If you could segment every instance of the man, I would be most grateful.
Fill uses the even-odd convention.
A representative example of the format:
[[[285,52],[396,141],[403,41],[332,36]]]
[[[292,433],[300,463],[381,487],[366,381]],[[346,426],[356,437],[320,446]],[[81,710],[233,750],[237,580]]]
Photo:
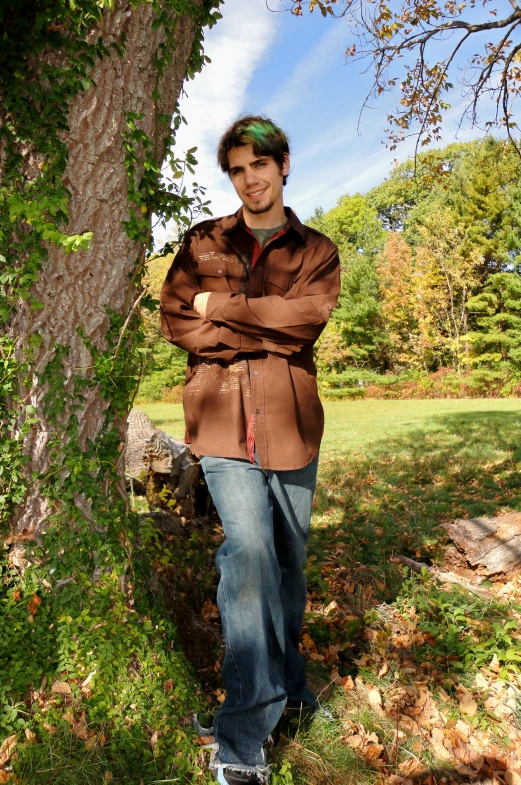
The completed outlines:
[[[283,205],[283,187],[290,171],[289,146],[285,133],[267,118],[248,116],[238,120],[222,135],[217,156],[222,170],[228,174],[243,207],[233,216],[202,222],[188,232],[168,274],[161,293],[162,335],[189,352],[184,400],[187,440],[200,459],[207,483],[224,528],[225,540],[215,560],[220,577],[217,599],[226,643],[222,677],[227,695],[215,718],[214,731],[219,750],[211,766],[221,785],[264,785],[270,778],[263,745],[281,717],[287,701],[317,705],[307,686],[298,642],[306,601],[306,584],[303,572],[324,414],[317,393],[313,346],[335,306],[340,286],[338,248],[320,233],[302,225],[294,213]]]

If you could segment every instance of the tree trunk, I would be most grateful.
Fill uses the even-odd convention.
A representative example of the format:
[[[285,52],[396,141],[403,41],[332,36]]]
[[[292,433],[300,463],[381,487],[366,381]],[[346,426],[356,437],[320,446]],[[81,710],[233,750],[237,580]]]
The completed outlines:
[[[107,398],[92,380],[93,354],[108,350],[109,310],[126,318],[138,294],[134,273],[144,254],[143,242],[129,238],[122,223],[129,220],[128,180],[123,139],[128,113],[144,113],[138,125],[155,144],[158,165],[164,157],[164,142],[170,128],[160,123],[160,114],[172,116],[181,89],[196,33],[196,20],[188,14],[177,17],[174,54],[160,79],[153,59],[166,36],[163,26],[152,25],[157,15],[151,3],[132,4],[129,0],[116,0],[113,10],[106,10],[100,23],[91,31],[92,41],[101,37],[107,48],[126,39],[124,57],[113,53],[96,62],[93,72],[94,85],[72,98],[67,129],[62,136],[68,148],[68,160],[63,180],[70,193],[68,235],[92,231],[94,236],[89,249],[70,254],[50,244],[32,295],[44,305],[41,310],[31,310],[28,300],[21,300],[10,321],[9,330],[21,350],[30,336],[38,334],[42,342],[34,355],[31,380],[22,384],[22,398],[34,407],[38,420],[24,439],[24,452],[29,456],[28,471],[43,477],[49,472],[49,445],[58,438],[65,446],[70,425],[77,422],[79,450],[85,452],[106,424]],[[56,500],[52,503],[44,496],[40,479],[30,482],[25,500],[16,508],[11,522],[15,564],[25,567],[23,545],[26,539],[37,539],[44,530],[50,514],[56,512]],[[49,392],[49,378],[42,382],[42,376],[59,347],[66,347],[62,360],[63,388]],[[56,396],[66,396],[64,410],[57,423],[47,417],[50,401],[56,403]],[[119,431],[122,450],[125,439],[126,418],[120,410],[110,427]],[[26,170],[39,174],[33,150],[21,149]],[[87,519],[92,502],[79,491],[74,498],[77,507]],[[142,177],[145,154],[143,149],[137,149],[136,183]],[[42,62],[59,59],[59,49],[42,53]],[[0,153],[0,179],[4,175]],[[154,100],[155,87],[161,98]]]

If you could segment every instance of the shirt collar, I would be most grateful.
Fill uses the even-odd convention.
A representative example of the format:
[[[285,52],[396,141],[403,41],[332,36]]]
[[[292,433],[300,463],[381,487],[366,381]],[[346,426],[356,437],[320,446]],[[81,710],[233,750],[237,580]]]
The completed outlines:
[[[241,207],[236,213],[223,219],[223,234],[227,235],[231,233],[239,227],[245,228],[245,223],[243,215],[243,208]],[[308,229],[300,221],[294,212],[289,207],[285,207],[284,210],[289,224],[289,228],[294,229],[298,234],[303,242],[306,242]]]

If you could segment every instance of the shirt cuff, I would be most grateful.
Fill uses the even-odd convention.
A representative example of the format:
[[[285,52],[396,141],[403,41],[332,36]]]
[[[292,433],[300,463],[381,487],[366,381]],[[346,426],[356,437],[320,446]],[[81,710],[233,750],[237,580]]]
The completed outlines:
[[[232,295],[230,293],[222,292],[212,292],[207,301],[205,318],[211,321],[213,320],[218,321],[225,321],[224,310]]]
[[[222,322],[227,323],[224,314],[226,306],[232,298],[233,294],[224,292],[212,292],[207,301],[205,318],[210,321]],[[257,338],[251,337],[239,332],[235,332],[239,342],[238,351],[259,352],[264,350],[263,341]]]

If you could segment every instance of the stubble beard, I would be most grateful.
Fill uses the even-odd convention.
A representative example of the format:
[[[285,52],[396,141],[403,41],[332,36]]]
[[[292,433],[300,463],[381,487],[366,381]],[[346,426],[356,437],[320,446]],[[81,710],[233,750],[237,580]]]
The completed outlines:
[[[244,209],[251,214],[257,215],[262,214],[268,212],[274,207],[275,201],[271,200],[268,204],[263,206],[259,205],[258,207],[251,207],[244,204]]]

